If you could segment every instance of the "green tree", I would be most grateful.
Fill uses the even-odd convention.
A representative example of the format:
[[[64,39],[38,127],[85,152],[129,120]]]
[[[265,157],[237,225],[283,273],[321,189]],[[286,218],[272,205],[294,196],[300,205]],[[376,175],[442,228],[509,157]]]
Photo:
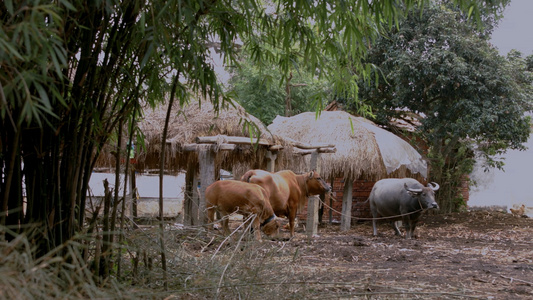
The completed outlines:
[[[337,89],[355,94],[357,90],[356,79],[368,73],[360,59],[366,51],[366,44],[387,24],[392,24],[404,12],[398,4],[405,4],[407,8],[428,0],[328,1],[278,1],[268,8],[260,0],[180,0],[160,1],[73,0],[45,1],[35,0],[21,1],[5,0],[0,3],[0,89],[1,152],[0,157],[0,192],[2,204],[2,223],[13,229],[29,224],[37,224],[42,238],[37,240],[40,255],[70,239],[83,228],[88,182],[98,154],[113,137],[120,141],[120,129],[146,105],[155,105],[167,98],[185,102],[192,94],[199,93],[220,107],[228,100],[223,94],[209,60],[208,47],[213,39],[217,39],[228,63],[236,62],[235,41],[240,37],[254,61],[265,61],[279,66],[287,78],[294,53],[300,54],[307,70],[323,70]],[[466,10],[470,9],[477,19],[480,1],[456,0]],[[23,180],[26,188],[27,208],[25,216],[21,213]],[[328,57],[333,63],[324,64],[324,57]]]
[[[258,65],[247,59],[235,71],[229,82],[236,101],[240,103],[247,111],[258,118],[266,125],[270,124],[277,115],[283,116],[287,114],[294,115],[302,112],[320,110],[327,98],[327,94],[330,90],[326,80],[320,80],[313,74],[297,70],[292,73],[292,77],[284,82],[281,80],[282,74],[276,66]],[[291,105],[291,109],[287,113],[286,102],[288,96],[290,97]],[[289,85],[289,91],[287,91],[287,85]]]
[[[416,133],[426,141],[429,147],[428,154],[431,166],[431,180],[440,182],[442,187],[439,193],[441,207],[446,213],[461,206],[461,199],[456,192],[462,177],[470,172],[475,159],[474,152],[485,158],[489,167],[501,167],[503,163],[496,158],[508,149],[524,149],[523,144],[529,136],[530,119],[523,114],[531,109],[532,81],[531,73],[526,69],[526,61],[514,53],[506,60],[489,43],[491,25],[482,30],[465,21],[464,15],[446,5],[428,5],[420,12],[413,12],[385,36],[379,38],[369,51],[367,61],[376,66],[376,78],[361,86],[361,97],[372,104],[377,122],[392,127],[395,120],[409,122],[416,127]],[[487,22],[492,22],[498,18],[486,18]]]

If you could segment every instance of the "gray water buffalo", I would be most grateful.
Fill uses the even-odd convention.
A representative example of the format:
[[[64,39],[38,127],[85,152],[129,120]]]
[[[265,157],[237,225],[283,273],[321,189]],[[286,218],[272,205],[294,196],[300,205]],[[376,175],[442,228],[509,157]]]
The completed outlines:
[[[373,235],[377,236],[377,228],[376,224],[378,216],[390,221],[393,221],[392,225],[397,235],[401,235],[398,226],[397,221],[402,219],[406,232],[406,238],[410,238],[414,237],[414,231],[420,215],[423,210],[435,208],[440,208],[435,200],[435,196],[434,192],[439,189],[438,183],[428,183],[427,188],[413,178],[392,179],[383,179],[375,183],[369,197],[371,212],[373,216]]]

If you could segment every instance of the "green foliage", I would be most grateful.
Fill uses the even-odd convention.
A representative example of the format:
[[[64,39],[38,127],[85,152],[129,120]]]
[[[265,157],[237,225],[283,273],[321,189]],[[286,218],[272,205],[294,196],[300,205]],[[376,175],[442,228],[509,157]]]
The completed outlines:
[[[526,69],[526,61],[515,54],[505,60],[488,42],[489,37],[472,24],[465,21],[464,16],[444,5],[431,5],[424,8],[422,12],[413,12],[386,36],[378,39],[369,52],[367,62],[377,65],[376,76],[378,80],[371,79],[367,84],[362,85],[360,97],[372,103],[377,122],[390,125],[394,118],[414,123],[418,132],[428,143],[432,169],[432,176],[438,178],[452,189],[456,188],[462,175],[468,173],[474,159],[474,151],[485,158],[489,166],[501,167],[503,162],[497,161],[497,157],[508,149],[523,149],[529,135],[529,118],[525,117],[524,112],[531,109],[531,92],[532,76]],[[450,201],[456,196],[452,194],[440,201]],[[413,115],[418,119],[413,122]]]
[[[231,89],[234,94],[235,98],[247,111],[258,118],[266,125],[270,124],[277,115],[285,116],[285,105],[287,94],[286,83],[281,80],[283,76],[281,72],[276,67],[260,66],[253,64],[249,59],[240,64],[240,66],[230,80]],[[328,96],[328,86],[326,81],[318,79],[312,74],[295,70],[289,84],[291,85],[290,90],[291,108],[290,115],[295,115],[302,112],[321,110]]]

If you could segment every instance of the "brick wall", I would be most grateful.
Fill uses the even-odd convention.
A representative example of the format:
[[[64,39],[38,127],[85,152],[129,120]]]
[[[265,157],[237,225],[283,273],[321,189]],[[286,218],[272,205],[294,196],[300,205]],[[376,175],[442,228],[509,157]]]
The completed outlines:
[[[364,203],[368,198],[375,181],[361,180],[356,180],[353,185],[352,198],[352,217],[369,218],[371,217],[369,202]],[[334,180],[332,187],[332,192],[333,196],[336,200],[331,201],[327,199],[322,218],[322,222],[329,222],[329,218],[330,204],[332,208],[332,218],[333,222],[340,222],[341,218],[342,204],[344,185],[344,181],[341,177]],[[307,207],[304,207],[298,215],[299,220],[306,220],[307,216]],[[353,218],[352,223],[357,220]]]
[[[459,193],[461,194],[466,204],[467,202],[468,204],[469,196],[469,192],[470,180],[469,175],[463,175],[461,179],[461,185]]]

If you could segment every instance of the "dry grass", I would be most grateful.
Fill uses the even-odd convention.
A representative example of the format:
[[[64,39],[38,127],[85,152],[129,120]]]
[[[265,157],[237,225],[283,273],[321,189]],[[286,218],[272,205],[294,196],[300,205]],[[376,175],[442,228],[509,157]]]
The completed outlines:
[[[29,238],[22,233],[10,242],[4,241],[0,242],[0,286],[0,299],[111,299],[115,298],[128,299],[136,298],[113,280],[108,280],[103,283],[97,284],[91,270],[82,257],[81,253],[84,247],[81,241],[72,241],[53,250],[42,257],[35,259],[35,248],[30,242],[34,237]]]
[[[286,244],[280,244],[276,247],[277,242],[270,241],[256,242],[250,234],[242,234],[249,231],[249,227],[234,232],[232,237],[226,238],[216,234],[206,232],[203,228],[166,226],[165,235],[165,241],[168,272],[167,277],[168,290],[164,292],[162,279],[163,275],[160,268],[153,268],[151,272],[146,270],[133,277],[136,284],[155,290],[159,295],[163,295],[168,299],[257,299],[261,298],[270,299],[290,299],[288,291],[294,284],[285,271],[278,276],[277,272],[282,262],[281,253]],[[136,245],[143,247],[153,259],[154,265],[160,265],[158,254],[158,247],[154,243],[158,231],[150,226],[140,231],[132,232],[128,239]]]
[[[291,240],[265,240],[259,243],[250,236],[248,227],[234,229],[234,237],[226,239],[215,232],[206,232],[203,227],[187,227],[166,222],[164,234],[167,263],[167,275],[161,270],[158,222],[144,225],[129,223],[122,252],[122,270],[119,278],[115,267],[111,277],[103,281],[96,280],[80,254],[89,244],[90,262],[94,254],[94,245],[89,238],[79,238],[51,252],[43,258],[35,259],[30,240],[22,235],[8,243],[0,242],[0,299],[256,299],[415,299],[461,299],[493,297],[497,299],[528,299],[533,293],[531,279],[531,220],[504,214],[459,213],[448,215],[425,216],[419,239],[408,240],[394,236],[387,224],[382,224],[382,234],[377,237],[371,236],[371,223],[357,224],[348,232],[339,232],[338,226],[328,225],[320,229],[319,235],[309,241],[302,230]],[[164,288],[165,276],[168,289]],[[240,222],[232,222],[234,228]]]

